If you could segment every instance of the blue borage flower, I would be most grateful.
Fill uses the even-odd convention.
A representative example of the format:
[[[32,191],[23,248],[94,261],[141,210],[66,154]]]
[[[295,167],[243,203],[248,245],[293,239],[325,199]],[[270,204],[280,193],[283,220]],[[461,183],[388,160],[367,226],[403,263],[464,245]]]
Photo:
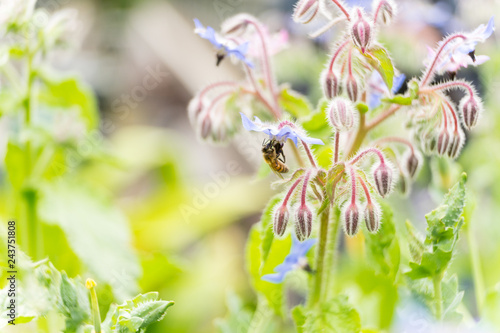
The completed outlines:
[[[291,139],[297,147],[298,139],[299,139],[309,144],[314,144],[323,145],[324,143],[319,139],[309,137],[302,133],[299,129],[290,127],[294,125],[286,121],[277,126],[264,124],[259,118],[255,116],[255,120],[251,121],[245,114],[241,113],[241,115],[243,126],[246,130],[251,131],[262,132],[268,135],[270,139],[274,139],[281,142],[285,142],[287,139]]]
[[[275,267],[274,272],[277,273],[263,275],[261,279],[273,283],[282,283],[287,273],[295,269],[300,268],[306,259],[305,257],[307,253],[312,247],[316,243],[316,239],[309,239],[303,242],[301,242],[294,237],[292,237],[292,245],[289,254],[285,258],[283,263]]]
[[[482,24],[472,32],[464,34],[467,38],[465,39],[458,39],[445,46],[442,53],[443,55],[438,62],[436,66],[437,72],[441,74],[447,71],[455,72],[462,67],[466,67],[469,65],[474,65],[476,66],[490,59],[486,56],[477,56],[474,54],[476,46],[479,42],[485,42],[487,38],[489,38],[495,29],[494,22],[494,17],[491,17],[487,25]],[[431,49],[425,63],[430,64],[434,59],[436,51]],[[441,41],[438,45],[439,46],[445,41]]]
[[[371,110],[377,107],[381,104],[381,99],[384,93],[388,93],[388,88],[380,74],[375,70],[369,80],[370,93],[368,97],[368,105]],[[398,76],[394,77],[393,86],[391,90],[392,94],[397,93],[403,84],[406,78],[405,74],[401,74]]]
[[[198,19],[194,18],[195,28],[195,33],[201,37],[211,42],[218,50],[223,51],[227,55],[234,55],[238,59],[242,61],[250,67],[253,68],[253,64],[250,60],[245,57],[248,52],[249,42],[238,45],[234,42],[225,38],[218,36],[213,28],[209,26],[205,28]]]

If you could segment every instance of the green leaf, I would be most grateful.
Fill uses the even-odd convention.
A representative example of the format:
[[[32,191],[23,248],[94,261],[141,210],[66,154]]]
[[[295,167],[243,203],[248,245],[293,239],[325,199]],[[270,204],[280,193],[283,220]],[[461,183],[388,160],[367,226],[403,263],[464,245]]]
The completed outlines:
[[[395,95],[394,97],[390,98],[383,98],[382,101],[385,102],[401,105],[411,105],[413,100],[413,98],[404,96],[405,95]]]
[[[135,292],[138,288],[135,281],[140,274],[140,268],[137,257],[130,246],[131,238],[126,219],[122,212],[112,206],[106,198],[81,183],[67,181],[62,177],[58,182],[42,184],[38,207],[38,213],[43,222],[59,226],[67,236],[69,245],[87,267],[96,279],[109,284],[114,287],[115,296],[122,299]]]
[[[424,253],[420,264],[410,262],[410,266],[411,270],[405,274],[412,279],[418,279],[432,277],[443,273],[446,269],[450,261],[452,256],[452,252],[445,252],[439,249],[434,252],[426,252]]]
[[[46,86],[41,90],[39,98],[40,103],[53,107],[63,108],[64,109],[77,108],[83,121],[84,121],[88,130],[96,129],[99,121],[98,112],[97,101],[91,88],[85,84],[79,79],[75,77],[57,77],[48,75],[44,72],[43,77]]]
[[[306,320],[304,327],[304,332],[342,333],[356,333],[361,331],[361,322],[360,317],[356,310],[349,305],[346,296],[338,296],[338,297],[322,304],[307,313]]]
[[[464,291],[458,291],[458,279],[456,273],[446,280],[443,280],[441,285],[443,302],[443,318],[450,320],[461,320],[462,315],[456,312],[457,307],[458,307],[462,300],[464,295]]]
[[[374,268],[376,273],[382,275],[387,276],[392,280],[394,280],[399,270],[400,258],[400,250],[395,228],[392,209],[386,204],[381,204],[382,208],[381,227],[378,233],[366,233],[366,254],[369,264]]]
[[[66,318],[66,332],[75,332],[89,317],[89,305],[87,292],[82,293],[82,288],[80,288],[80,292],[75,286],[73,282],[68,278],[65,272],[62,272],[61,277],[61,282],[60,291],[62,302],[62,312]],[[82,281],[78,281],[80,286],[83,285]]]
[[[381,75],[389,90],[392,89],[394,73],[394,67],[391,59],[386,50],[382,47],[377,45],[369,50],[369,52],[365,52],[364,54],[371,66],[373,66]]]
[[[305,314],[305,310],[303,306],[302,305],[298,305],[292,309],[291,314],[294,321],[297,329],[297,333],[307,333],[304,331],[304,327],[307,318]]]
[[[251,323],[252,315],[250,311],[245,309],[241,300],[234,292],[228,292],[226,298],[226,302],[228,309],[228,313],[224,319],[218,317],[215,321],[215,325],[220,333],[224,333],[243,332],[247,332]]]
[[[303,95],[299,93],[288,88],[284,88],[279,95],[278,100],[280,107],[296,118],[300,118],[308,115],[312,113],[312,107],[308,99]]]
[[[113,305],[110,309],[105,320],[102,325],[103,331],[109,332],[113,331],[120,332],[131,332],[143,331],[154,322],[162,320],[165,315],[167,310],[170,306],[174,305],[174,301],[167,301],[159,300],[158,292],[151,292],[144,294],[140,294],[131,300],[127,300],[122,304],[117,306]]]
[[[5,158],[5,164],[7,171],[9,181],[15,189],[19,190],[23,186],[26,173],[26,167],[24,151],[21,147],[9,141],[7,145],[7,150]]]
[[[273,213],[276,205],[281,202],[281,195],[276,195],[271,199],[262,214],[261,219],[260,228],[261,226],[262,247],[261,252],[262,250],[262,262],[266,261],[274,239],[273,226]]]

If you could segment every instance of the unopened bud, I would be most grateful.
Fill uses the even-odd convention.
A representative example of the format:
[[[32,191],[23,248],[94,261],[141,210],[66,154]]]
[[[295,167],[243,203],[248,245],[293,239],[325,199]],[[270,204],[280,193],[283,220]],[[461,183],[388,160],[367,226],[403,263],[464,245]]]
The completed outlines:
[[[393,172],[392,167],[386,162],[381,162],[373,171],[373,176],[378,193],[383,197],[387,196],[391,192],[392,188]]]
[[[450,136],[449,132],[447,128],[442,128],[438,136],[436,146],[436,150],[439,155],[446,155],[448,151],[450,143]]]
[[[276,211],[274,215],[274,221],[273,226],[274,234],[279,237],[281,237],[284,235],[289,219],[289,213],[287,208],[286,205],[282,204],[281,205]]]
[[[191,100],[188,105],[188,117],[192,125],[196,124],[198,116],[200,115],[204,107],[204,104],[202,98],[201,100],[198,96],[194,96]]]
[[[337,96],[339,93],[340,88],[339,81],[339,75],[333,71],[327,69],[322,73],[321,78],[321,83],[325,97],[330,100]]]
[[[319,8],[319,0],[299,0],[296,5],[293,13],[292,17],[295,22],[304,24],[308,23],[315,17],[318,12]]]
[[[209,114],[205,114],[207,115],[202,116],[199,122],[199,133],[202,139],[206,139],[210,136],[212,129],[212,120]]]
[[[418,152],[414,150],[410,149],[404,154],[403,159],[403,166],[410,177],[413,178],[415,177],[419,168],[421,164],[421,158]]]
[[[359,228],[359,223],[360,215],[358,207],[355,203],[350,203],[346,208],[343,215],[344,217],[344,225],[345,231],[348,236],[354,236],[357,232]]]
[[[252,19],[252,16],[245,14],[238,14],[225,20],[221,25],[221,33],[225,35],[232,35],[234,36],[243,34],[245,32],[249,22],[249,19]]]
[[[355,45],[360,48],[362,53],[365,53],[365,51],[370,45],[372,37],[373,32],[373,28],[371,23],[367,20],[364,13],[362,9],[356,6],[353,10],[352,19],[353,23],[350,29],[352,39]]]
[[[395,13],[397,9],[396,4],[391,0],[379,0],[373,2],[373,13],[377,12],[378,9],[377,21],[381,21],[385,24],[389,24],[392,20],[395,15]]]
[[[423,133],[420,139],[421,143],[421,147],[423,151],[426,155],[430,155],[434,154],[436,149],[437,143],[437,137],[433,130],[429,130],[429,131]]]
[[[461,130],[456,130],[452,135],[450,139],[450,142],[449,147],[447,153],[448,156],[453,159],[457,158],[459,154],[464,143],[464,136]]]
[[[295,228],[296,236],[299,241],[303,241],[309,238],[311,234],[312,228],[312,212],[305,204],[301,204],[296,214]]]
[[[358,84],[354,76],[350,74],[347,78],[345,86],[346,86],[347,95],[351,101],[355,102],[357,101],[359,97],[359,93]]]
[[[369,231],[373,233],[378,231],[380,227],[380,215],[381,215],[379,206],[375,203],[368,203],[366,207],[364,217],[366,226],[368,230]]]
[[[347,99],[341,97],[337,97],[332,100],[328,108],[328,118],[334,128],[338,131],[344,131],[348,130],[352,128],[354,124],[355,113],[353,104]]]
[[[462,119],[465,126],[467,130],[471,130],[476,124],[482,112],[483,108],[481,101],[477,98],[465,96],[462,100],[459,107],[462,113]]]

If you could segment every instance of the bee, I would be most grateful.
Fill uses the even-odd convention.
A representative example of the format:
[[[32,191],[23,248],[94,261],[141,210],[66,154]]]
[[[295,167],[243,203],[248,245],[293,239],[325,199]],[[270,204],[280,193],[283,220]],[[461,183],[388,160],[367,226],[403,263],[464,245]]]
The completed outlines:
[[[271,140],[263,142],[262,151],[265,162],[270,166],[274,173],[283,178],[281,173],[287,173],[289,170],[285,164],[286,160],[283,150],[284,144],[276,140],[272,139]]]

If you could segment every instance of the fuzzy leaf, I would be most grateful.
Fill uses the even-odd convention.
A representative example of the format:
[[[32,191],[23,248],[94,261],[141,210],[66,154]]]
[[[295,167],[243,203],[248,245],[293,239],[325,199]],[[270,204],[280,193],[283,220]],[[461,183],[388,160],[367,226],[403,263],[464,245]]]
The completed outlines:
[[[215,321],[215,325],[220,333],[224,333],[243,332],[247,332],[249,328],[251,322],[252,316],[251,312],[245,309],[241,300],[235,293],[229,292],[226,297],[226,302],[228,309],[228,313],[225,319],[217,318]]]
[[[297,333],[305,333],[304,328],[307,318],[305,314],[305,310],[303,306],[302,305],[298,305],[292,309],[291,314],[294,321],[297,329]]]
[[[383,47],[379,46],[375,46],[368,51],[364,54],[368,61],[381,75],[389,90],[392,89],[394,74],[394,67],[392,61],[387,52]]]

